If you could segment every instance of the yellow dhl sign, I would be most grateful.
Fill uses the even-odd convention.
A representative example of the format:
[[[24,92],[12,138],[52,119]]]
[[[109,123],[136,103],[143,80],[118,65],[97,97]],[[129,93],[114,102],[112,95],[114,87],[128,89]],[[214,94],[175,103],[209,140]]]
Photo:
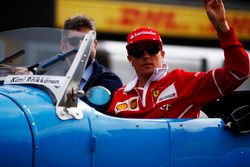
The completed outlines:
[[[205,11],[203,7],[189,7],[170,5],[165,5],[142,3],[115,1],[102,1],[80,0],[56,0],[56,27],[62,27],[64,20],[70,16],[80,14],[84,14],[94,19],[96,24],[97,31],[100,32],[126,34],[137,27],[144,26],[154,27],[160,32],[162,36],[187,37],[190,38],[215,38],[216,34],[206,15]],[[240,39],[245,40],[250,40],[250,12],[246,11],[227,10],[227,16],[229,23],[236,31]]]

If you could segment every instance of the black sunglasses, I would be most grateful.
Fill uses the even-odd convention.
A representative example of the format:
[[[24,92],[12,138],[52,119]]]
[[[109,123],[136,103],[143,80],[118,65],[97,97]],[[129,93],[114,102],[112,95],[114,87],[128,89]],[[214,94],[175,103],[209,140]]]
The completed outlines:
[[[72,46],[79,46],[81,40],[82,42],[83,38],[81,37],[70,37],[68,38],[67,39],[68,43]]]
[[[153,56],[157,54],[161,49],[159,45],[150,45],[152,46],[141,47],[132,48],[128,50],[128,54],[136,58],[140,58],[144,56],[144,50],[151,56]]]

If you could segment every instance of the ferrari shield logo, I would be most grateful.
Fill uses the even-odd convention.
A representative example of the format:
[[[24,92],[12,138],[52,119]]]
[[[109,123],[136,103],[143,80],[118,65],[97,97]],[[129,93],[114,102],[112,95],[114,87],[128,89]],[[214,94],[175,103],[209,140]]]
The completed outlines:
[[[153,92],[152,93],[154,97],[158,97],[159,95],[159,90],[153,90]]]

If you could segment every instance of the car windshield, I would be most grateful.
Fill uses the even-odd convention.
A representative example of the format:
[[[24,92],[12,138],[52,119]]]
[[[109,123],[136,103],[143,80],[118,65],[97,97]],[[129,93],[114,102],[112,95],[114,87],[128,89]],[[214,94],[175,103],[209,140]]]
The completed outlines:
[[[53,28],[39,28],[26,28],[8,31],[0,33],[0,84],[9,85],[23,85],[27,84],[43,88],[48,92],[52,92],[54,98],[58,107],[66,107],[76,106],[76,101],[74,97],[77,96],[80,81],[85,69],[95,36],[95,32],[91,31],[86,34],[80,32],[69,30],[65,30]],[[66,98],[70,96],[72,98]]]
[[[20,67],[25,67],[33,70],[38,67],[38,74],[48,75],[65,76],[71,65],[75,55],[79,46],[79,42],[83,39],[84,35],[70,30],[65,30],[54,28],[46,28],[40,27],[38,28],[21,28],[23,29],[12,30],[0,33],[0,77],[2,78],[10,74],[15,74],[16,69]],[[67,35],[73,32],[78,35],[78,38],[70,39],[66,38]]]

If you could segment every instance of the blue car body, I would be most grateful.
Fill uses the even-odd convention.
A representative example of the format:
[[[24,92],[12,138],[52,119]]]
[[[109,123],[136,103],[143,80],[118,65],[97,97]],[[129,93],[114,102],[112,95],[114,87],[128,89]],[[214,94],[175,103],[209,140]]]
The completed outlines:
[[[152,167],[172,167],[195,166],[211,167],[212,166],[227,166],[250,167],[250,133],[235,133],[225,127],[224,121],[219,118],[197,119],[136,119],[118,118],[106,115],[98,111],[78,99],[76,108],[82,113],[81,119],[61,119],[57,114],[57,106],[53,97],[47,90],[32,84],[0,84],[0,166],[7,167],[92,167],[114,166],[125,167],[131,166]]]
[[[162,167],[200,166],[250,166],[250,134],[235,134],[224,128],[224,124],[222,120],[218,118],[202,119],[127,119],[111,117],[103,114],[86,105],[84,102],[78,101],[79,107],[85,116],[80,120],[69,120],[65,121],[58,119],[55,113],[55,108],[50,97],[47,93],[40,89],[29,86],[17,86],[9,85],[0,87],[0,104],[1,108],[0,125],[0,147],[0,162],[1,166],[21,166],[25,167],[32,166],[44,166],[48,167],[53,166],[139,166],[149,167],[156,166]]]

